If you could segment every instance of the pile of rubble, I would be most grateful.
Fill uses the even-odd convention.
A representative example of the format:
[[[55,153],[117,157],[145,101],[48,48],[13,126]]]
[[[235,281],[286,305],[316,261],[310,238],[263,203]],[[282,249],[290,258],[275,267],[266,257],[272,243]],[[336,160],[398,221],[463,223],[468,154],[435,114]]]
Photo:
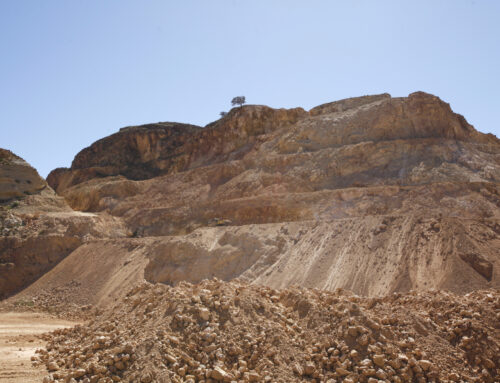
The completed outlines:
[[[442,292],[396,294],[383,298],[362,298],[340,290],[333,292],[302,288],[279,290],[241,283],[212,280],[193,285],[184,282],[175,287],[165,285],[144,283],[133,288],[124,299],[85,324],[69,329],[62,329],[46,335],[47,347],[33,358],[35,364],[43,363],[50,373],[43,382],[192,382],[346,382],[498,382],[500,377],[500,292],[496,290],[479,291],[463,296]]]

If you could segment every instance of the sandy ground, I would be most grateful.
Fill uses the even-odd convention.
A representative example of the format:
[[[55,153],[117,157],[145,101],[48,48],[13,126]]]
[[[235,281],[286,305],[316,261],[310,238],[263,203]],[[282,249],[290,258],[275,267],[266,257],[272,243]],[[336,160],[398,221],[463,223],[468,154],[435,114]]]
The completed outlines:
[[[0,313],[0,382],[11,382],[22,383],[40,382],[47,373],[44,367],[33,367],[30,359],[34,354],[36,349],[44,346],[44,341],[39,339],[38,335],[58,328],[69,327],[76,323],[61,320],[41,313]]]

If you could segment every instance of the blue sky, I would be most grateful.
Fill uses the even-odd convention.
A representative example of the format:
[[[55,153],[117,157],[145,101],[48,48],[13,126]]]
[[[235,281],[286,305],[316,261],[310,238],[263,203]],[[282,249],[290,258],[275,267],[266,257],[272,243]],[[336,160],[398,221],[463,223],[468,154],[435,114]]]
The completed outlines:
[[[0,147],[9,149],[26,159],[45,177],[52,168],[70,165],[75,154],[96,140],[117,131],[122,126],[161,121],[176,121],[204,125],[218,118],[218,112],[229,109],[232,96],[245,95],[248,103],[282,107],[301,106],[308,109],[319,104],[347,97],[386,92],[399,97],[420,90],[439,95],[479,130],[500,135],[497,113],[500,109],[500,1],[490,0],[411,1],[317,0],[198,0],[0,0]]]

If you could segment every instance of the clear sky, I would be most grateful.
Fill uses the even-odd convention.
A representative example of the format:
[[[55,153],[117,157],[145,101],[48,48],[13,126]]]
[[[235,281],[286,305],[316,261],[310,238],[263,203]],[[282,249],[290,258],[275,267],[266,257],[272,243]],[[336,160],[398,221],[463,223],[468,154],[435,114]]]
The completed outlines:
[[[45,177],[52,168],[70,165],[75,154],[96,140],[117,131],[122,126],[162,121],[176,121],[204,125],[218,118],[220,111],[229,110],[232,96],[245,95],[248,103],[282,107],[301,106],[308,109],[319,104],[347,97],[386,92],[399,97],[420,90],[439,95],[479,130],[500,135],[498,116],[500,109],[500,0],[432,0],[426,1],[336,0],[170,0],[0,0],[0,147],[9,149],[26,159]]]

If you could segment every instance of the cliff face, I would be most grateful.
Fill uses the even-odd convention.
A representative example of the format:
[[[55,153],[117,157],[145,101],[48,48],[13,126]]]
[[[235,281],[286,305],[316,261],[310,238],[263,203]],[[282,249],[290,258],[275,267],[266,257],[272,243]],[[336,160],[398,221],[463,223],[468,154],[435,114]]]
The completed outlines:
[[[263,106],[234,110],[223,120],[210,125],[203,129],[193,125],[174,123],[161,123],[123,128],[117,133],[98,141],[77,154],[70,169],[60,168],[51,172],[47,180],[56,191],[61,192],[67,188],[94,178],[122,175],[129,179],[136,180],[150,179],[159,175],[183,171],[195,167],[242,157],[251,147],[257,136],[292,123],[305,113],[302,109],[289,110],[276,110]]]
[[[473,144],[487,152],[488,146],[497,147],[498,141],[495,137],[477,132],[463,117],[452,112],[451,108],[437,97],[418,91],[406,98],[392,98],[387,94],[349,99],[322,105],[314,108],[308,113],[299,108],[290,110],[276,110],[263,106],[248,106],[233,109],[226,117],[202,129],[191,125],[171,123],[162,123],[124,128],[117,133],[98,141],[77,154],[70,169],[61,168],[53,171],[48,178],[49,184],[60,193],[73,186],[95,178],[120,175],[132,180],[141,180],[153,178],[159,175],[177,173],[218,163],[252,159],[259,162],[280,155],[284,161],[320,155],[319,151],[324,150],[331,153],[335,150],[350,157],[358,154],[351,151],[360,149],[355,144],[363,144],[361,150],[377,151],[377,156],[385,160],[384,167],[388,162],[399,163],[397,177],[407,184],[405,167],[414,167],[415,160],[426,160],[433,168],[440,163],[457,161],[449,155],[459,156],[462,144]],[[362,163],[364,158],[374,157],[370,152],[352,162],[340,157],[342,168]],[[392,157],[385,149],[397,148],[402,145]],[[453,144],[446,154],[442,152],[448,148],[440,148],[444,144]],[[478,164],[462,164],[474,171]],[[434,153],[428,145],[439,147],[439,153]],[[370,169],[367,163],[365,168],[357,169],[359,173]],[[385,171],[382,178],[389,176]],[[344,176],[342,172],[334,177]]]
[[[347,287],[358,293],[376,295],[411,289],[446,288],[460,292],[500,285],[500,141],[493,136],[479,133],[461,116],[453,112],[448,104],[429,94],[418,92],[403,98],[392,98],[386,94],[354,98],[321,105],[308,112],[301,109],[277,110],[262,106],[247,106],[233,109],[227,116],[203,129],[190,126],[169,124],[129,128],[97,142],[77,155],[71,168],[53,171],[47,180],[74,209],[90,212],[104,212],[122,219],[143,247],[150,264],[143,272],[148,280],[173,283],[183,280],[194,281],[215,276],[226,280],[237,277],[277,287],[298,284],[329,289]],[[79,262],[71,255],[64,263]],[[79,252],[86,251],[93,252],[91,244]],[[206,226],[226,225],[216,228]]]
[[[460,116],[452,112],[449,106],[436,97],[420,92],[405,98],[392,99],[387,95],[361,97],[318,106],[307,113],[299,109],[274,111],[270,108],[250,106],[235,109],[226,117],[200,131],[185,135],[185,143],[176,150],[178,161],[183,163],[183,167],[173,166],[164,168],[165,175],[137,183],[125,174],[105,178],[95,177],[85,182],[77,182],[77,174],[95,167],[93,162],[88,168],[63,170],[58,183],[54,172],[48,179],[75,209],[87,211],[107,210],[116,215],[126,217],[134,229],[136,224],[153,235],[173,234],[185,230],[188,223],[203,226],[212,217],[226,217],[238,224],[274,222],[371,214],[369,210],[377,210],[381,213],[400,208],[413,188],[428,185],[427,192],[437,184],[448,184],[447,189],[469,189],[473,183],[488,183],[494,190],[500,179],[498,141],[494,136],[479,133]],[[112,135],[105,140],[128,140],[127,135]],[[361,199],[372,208],[356,209],[356,203]],[[381,193],[386,204],[392,201],[385,209],[375,196]],[[330,200],[336,209],[323,210]],[[171,228],[159,226],[161,220],[168,222]],[[431,204],[432,209],[439,209],[438,204]],[[119,152],[113,158],[124,157]]]

